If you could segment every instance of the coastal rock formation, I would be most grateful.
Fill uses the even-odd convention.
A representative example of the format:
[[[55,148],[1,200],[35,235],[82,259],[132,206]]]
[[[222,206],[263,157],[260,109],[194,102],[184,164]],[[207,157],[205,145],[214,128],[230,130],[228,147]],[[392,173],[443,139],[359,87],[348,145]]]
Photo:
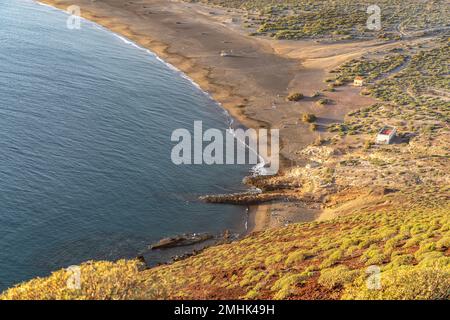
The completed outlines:
[[[192,233],[190,234],[184,234],[172,237],[164,238],[155,244],[151,245],[150,248],[152,250],[160,249],[164,249],[176,247],[187,246],[203,242],[211,239],[214,237],[210,234],[206,233]]]
[[[200,197],[200,200],[210,203],[224,203],[240,205],[249,205],[261,203],[270,201],[275,200],[289,200],[290,195],[281,193],[262,194],[246,193],[237,193],[233,194],[208,195]]]

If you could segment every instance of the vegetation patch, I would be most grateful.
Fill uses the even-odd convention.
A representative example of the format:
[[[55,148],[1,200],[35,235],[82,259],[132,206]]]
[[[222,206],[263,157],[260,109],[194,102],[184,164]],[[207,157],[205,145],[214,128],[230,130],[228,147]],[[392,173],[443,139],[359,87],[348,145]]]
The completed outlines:
[[[304,98],[304,95],[301,93],[293,93],[291,94],[287,97],[288,101],[299,101]]]

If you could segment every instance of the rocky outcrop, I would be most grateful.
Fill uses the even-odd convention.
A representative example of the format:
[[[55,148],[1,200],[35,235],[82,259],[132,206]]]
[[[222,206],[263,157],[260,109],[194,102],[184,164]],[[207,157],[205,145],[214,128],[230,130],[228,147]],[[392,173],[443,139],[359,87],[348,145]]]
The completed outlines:
[[[176,247],[187,246],[203,242],[212,239],[213,235],[206,233],[193,233],[189,234],[184,234],[172,237],[164,238],[155,244],[151,245],[150,249],[154,250],[159,249],[164,249]]]
[[[298,200],[296,195],[287,193],[262,193],[258,194],[252,193],[236,193],[234,194],[227,194],[211,195],[201,196],[200,199],[201,200],[208,203],[215,203],[243,205],[252,205],[277,200],[289,201],[290,200]]]
[[[324,194],[318,193],[314,194],[310,193],[302,193],[295,190],[290,191],[282,192],[272,192],[255,194],[249,193],[228,194],[214,195],[208,195],[200,197],[200,200],[210,203],[232,204],[241,205],[254,205],[272,201],[292,201],[306,203],[322,203]]]

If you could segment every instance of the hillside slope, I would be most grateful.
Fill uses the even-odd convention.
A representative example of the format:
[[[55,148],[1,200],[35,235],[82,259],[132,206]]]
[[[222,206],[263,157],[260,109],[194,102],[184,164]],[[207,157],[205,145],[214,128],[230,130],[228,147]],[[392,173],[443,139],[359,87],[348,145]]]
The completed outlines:
[[[412,195],[393,196],[386,196],[383,202],[390,207],[347,215],[326,221],[292,225],[251,235],[240,241],[209,248],[197,255],[181,261],[147,270],[137,261],[99,262],[89,262],[81,265],[81,290],[69,290],[66,285],[70,273],[64,270],[56,272],[48,278],[36,279],[5,292],[0,299],[225,299],[239,298],[256,299],[267,298],[284,299],[450,299],[450,202],[439,198],[427,197],[429,201],[406,208],[399,206]],[[375,290],[370,290],[366,284],[368,277],[374,280]],[[377,267],[380,272],[381,290],[377,289]]]

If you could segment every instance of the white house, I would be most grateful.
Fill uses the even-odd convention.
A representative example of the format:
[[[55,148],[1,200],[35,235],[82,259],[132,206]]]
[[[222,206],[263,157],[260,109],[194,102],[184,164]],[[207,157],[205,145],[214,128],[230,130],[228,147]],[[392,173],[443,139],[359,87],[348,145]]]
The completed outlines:
[[[359,76],[355,77],[354,81],[353,85],[354,83],[354,86],[361,87],[364,85],[364,78]]]
[[[396,132],[396,128],[394,127],[388,126],[384,126],[379,132],[376,138],[376,143],[379,144],[390,144],[393,140],[395,138]]]

